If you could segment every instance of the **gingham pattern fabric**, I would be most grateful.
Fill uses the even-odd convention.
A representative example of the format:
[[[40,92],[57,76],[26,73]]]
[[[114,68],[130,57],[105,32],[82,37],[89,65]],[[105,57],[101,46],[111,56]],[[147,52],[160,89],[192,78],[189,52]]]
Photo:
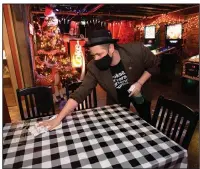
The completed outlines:
[[[187,168],[187,151],[164,135],[139,117],[125,108],[118,105],[114,105],[110,106],[100,107],[97,108],[74,112],[63,120],[62,128],[33,137],[28,131],[27,127],[42,119],[36,119],[29,122],[25,122],[16,125],[12,124],[6,124],[3,128],[3,164],[4,168]],[[49,118],[45,117],[44,120]]]

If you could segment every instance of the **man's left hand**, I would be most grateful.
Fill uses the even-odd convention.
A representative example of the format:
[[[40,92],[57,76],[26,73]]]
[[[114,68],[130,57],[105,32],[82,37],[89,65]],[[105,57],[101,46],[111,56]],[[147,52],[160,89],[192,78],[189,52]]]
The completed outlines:
[[[134,95],[138,95],[136,94],[140,93],[142,85],[138,82],[137,82],[132,85],[131,86],[128,91],[130,93],[129,96],[129,97]]]

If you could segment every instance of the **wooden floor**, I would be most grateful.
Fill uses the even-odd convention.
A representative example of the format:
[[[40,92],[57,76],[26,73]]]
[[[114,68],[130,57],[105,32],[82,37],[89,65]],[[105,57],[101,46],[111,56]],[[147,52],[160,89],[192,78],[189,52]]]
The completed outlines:
[[[183,92],[182,93],[181,86],[181,81],[179,77],[176,77],[171,84],[164,85],[160,83],[157,79],[153,79],[152,82],[151,87],[153,92],[154,98],[152,102],[151,108],[152,112],[154,111],[157,100],[157,99],[160,95],[164,95],[165,97],[174,99],[190,107],[195,110],[199,110],[199,93],[194,94],[190,95]],[[188,158],[189,168],[199,168],[199,125],[198,125],[193,136],[188,152]],[[11,101],[15,99],[13,99],[14,94],[11,87],[9,90],[7,86],[7,88],[5,92],[9,94],[5,96],[8,98],[9,101],[11,97],[11,100],[9,104],[9,111],[11,118],[12,122],[17,122],[15,121],[21,120],[18,107],[16,106],[11,106],[13,105],[15,101]],[[106,103],[106,94],[99,85],[98,87],[97,85],[97,94],[98,106],[104,106]],[[58,106],[56,106],[56,110],[58,114],[59,111]]]

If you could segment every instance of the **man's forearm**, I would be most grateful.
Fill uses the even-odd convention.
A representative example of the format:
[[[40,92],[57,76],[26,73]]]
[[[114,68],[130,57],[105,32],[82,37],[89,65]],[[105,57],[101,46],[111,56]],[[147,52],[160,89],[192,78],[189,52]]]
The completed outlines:
[[[148,71],[144,71],[144,72],[138,81],[138,83],[142,86],[151,76],[151,75]]]
[[[78,104],[75,100],[70,98],[65,105],[61,112],[58,114],[57,119],[60,121],[62,121],[63,118],[68,115],[73,111],[74,111],[74,110],[78,105]]]

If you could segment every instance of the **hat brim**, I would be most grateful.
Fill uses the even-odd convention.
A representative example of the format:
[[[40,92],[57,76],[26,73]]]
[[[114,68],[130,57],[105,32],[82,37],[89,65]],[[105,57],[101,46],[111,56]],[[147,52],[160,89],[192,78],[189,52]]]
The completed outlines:
[[[109,39],[111,40],[101,41],[93,43],[88,42],[82,47],[92,47],[98,45],[104,44],[115,43],[120,40],[118,39]]]

